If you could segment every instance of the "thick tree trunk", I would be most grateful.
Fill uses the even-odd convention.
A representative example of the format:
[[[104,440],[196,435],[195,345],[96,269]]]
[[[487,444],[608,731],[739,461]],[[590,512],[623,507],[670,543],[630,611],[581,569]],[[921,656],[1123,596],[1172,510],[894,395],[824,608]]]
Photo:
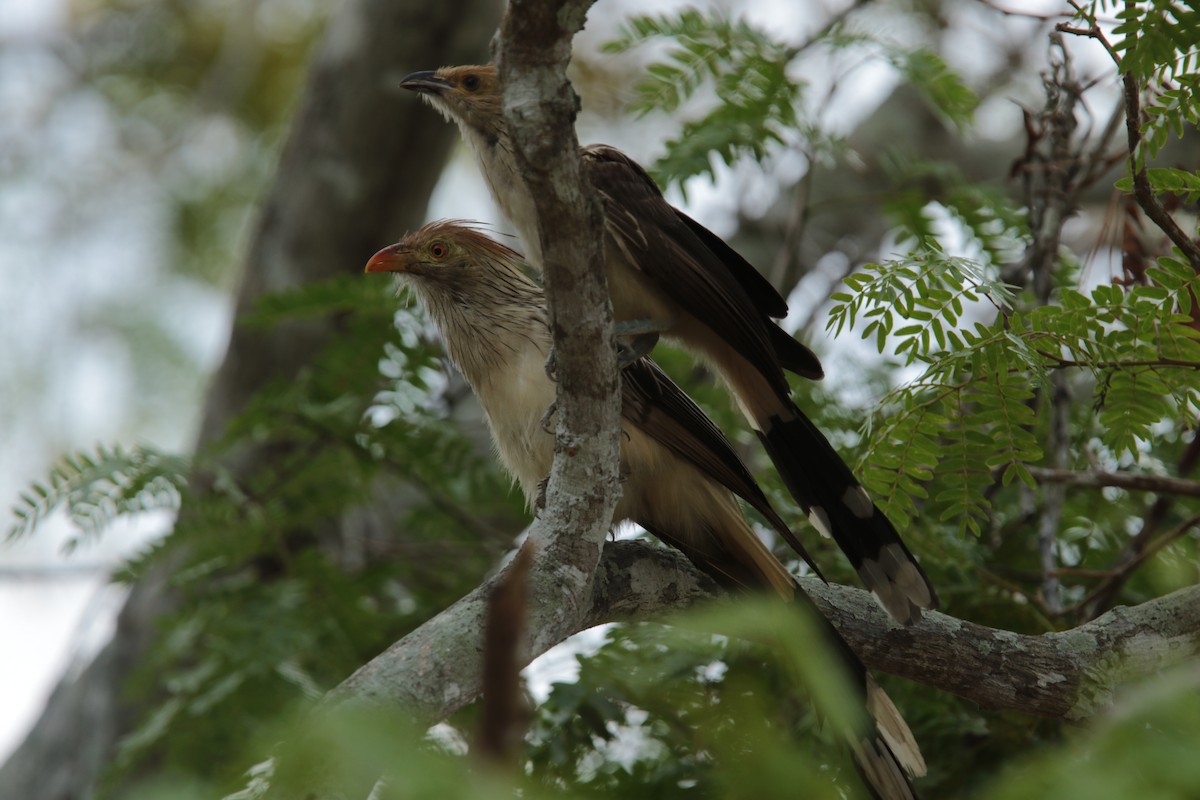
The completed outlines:
[[[450,127],[431,123],[427,113],[395,86],[404,74],[448,59],[455,64],[483,60],[501,9],[499,0],[351,0],[340,6],[314,59],[306,89],[245,262],[237,304],[238,312],[250,309],[263,294],[357,270],[374,250],[422,223],[428,199],[455,138]],[[30,800],[78,800],[92,796],[120,738],[128,733],[141,712],[122,701],[122,686],[129,671],[140,662],[155,636],[154,619],[173,603],[165,584],[170,568],[164,564],[135,586],[119,618],[114,639],[81,674],[57,687],[31,734],[0,769],[0,797]],[[268,383],[295,374],[327,338],[338,335],[335,322],[286,326],[270,330],[234,328],[226,358],[208,392],[199,446],[214,440],[254,393]],[[235,474],[260,466],[270,452],[245,451],[233,454],[224,466]],[[386,526],[391,514],[383,513],[379,523]]]

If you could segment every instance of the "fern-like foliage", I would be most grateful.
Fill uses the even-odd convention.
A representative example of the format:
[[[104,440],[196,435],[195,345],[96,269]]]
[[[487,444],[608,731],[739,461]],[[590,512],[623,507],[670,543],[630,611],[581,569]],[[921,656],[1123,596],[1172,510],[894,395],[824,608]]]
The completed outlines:
[[[1196,127],[1200,122],[1200,12],[1195,3],[1164,0],[1136,3],[1119,3],[1103,0],[1079,8],[1075,16],[1094,27],[1099,13],[1115,13],[1119,22],[1113,29],[1112,53],[1121,71],[1134,77],[1139,85],[1150,89],[1149,96],[1143,105],[1144,117],[1141,123],[1141,152],[1134,154],[1139,160],[1156,156],[1171,135],[1182,138],[1186,129]],[[1158,191],[1173,191],[1170,185],[1155,185]]]
[[[1133,74],[1143,81],[1174,82],[1181,76],[1194,75],[1200,64],[1200,9],[1193,3],[1170,0],[1153,0],[1149,2],[1116,4],[1111,2],[1095,3],[1081,13],[1094,19],[1099,5],[1110,11],[1115,10],[1119,23],[1113,30],[1114,35],[1121,38],[1113,47],[1121,56],[1122,69]]]
[[[729,165],[744,155],[763,160],[772,144],[783,143],[788,133],[798,125],[796,107],[804,85],[786,74],[792,56],[788,48],[748,22],[719,15],[708,16],[692,8],[674,14],[635,17],[625,22],[618,39],[605,45],[606,52],[623,52],[657,37],[673,39],[673,46],[667,53],[667,60],[649,66],[647,77],[639,82],[633,110],[644,114],[654,110],[675,111],[705,83],[711,81],[719,103],[703,117],[686,122],[679,136],[667,142],[667,153],[651,171],[659,181],[679,181],[696,174],[713,175],[712,154]]]
[[[918,359],[929,362],[949,348],[962,349],[970,332],[960,328],[965,307],[986,298],[1003,311],[1011,308],[1014,298],[1012,290],[977,262],[970,259],[946,256],[932,241],[926,249],[916,251],[908,258],[871,266],[845,279],[850,292],[835,292],[827,326],[838,335],[846,327],[853,327],[860,318],[866,323],[863,338],[874,337],[880,352],[884,352],[889,335],[897,338],[896,354],[905,354],[909,365]],[[897,327],[898,321],[910,324]]]
[[[66,547],[71,550],[85,538],[98,536],[116,517],[153,510],[178,508],[189,465],[187,458],[162,452],[149,446],[124,447],[116,446],[97,446],[96,451],[67,454],[52,466],[46,479],[34,482],[20,496],[20,501],[13,509],[14,518],[7,535],[10,540],[29,535],[47,516],[61,506],[81,534],[68,540]]]
[[[1150,275],[1154,285],[1128,288],[1102,284],[1087,295],[1072,289],[1061,289],[1058,304],[1021,311],[1011,290],[973,262],[925,250],[902,260],[872,266],[847,280],[852,292],[837,294],[828,325],[836,331],[863,320],[863,337],[873,337],[881,353],[891,346],[924,372],[886,397],[883,412],[873,421],[863,459],[864,478],[899,521],[912,519],[920,502],[978,535],[991,508],[986,492],[999,475],[1004,485],[1016,478],[1033,485],[1028,469],[1043,458],[1034,390],[1046,386],[1051,370],[1082,371],[1092,378],[1095,425],[1084,429],[1115,457],[1135,458],[1140,443],[1154,439],[1154,428],[1165,420],[1192,420],[1200,409],[1200,337],[1189,314],[1200,277],[1178,259],[1163,259]],[[991,322],[964,323],[965,316],[990,309]],[[926,486],[939,487],[933,497]]]
[[[980,260],[992,268],[1011,263],[1018,257],[1028,238],[1026,217],[1005,193],[996,187],[968,180],[956,166],[947,162],[932,161],[916,157],[898,148],[893,148],[880,154],[880,162],[895,186],[893,192],[883,199],[883,208],[894,228],[898,243],[915,251],[939,250],[943,234],[933,209],[940,209],[956,223],[961,234],[978,249]]]
[[[1189,172],[1176,168],[1165,168],[1158,167],[1147,169],[1147,176],[1152,187],[1156,192],[1174,195],[1186,203],[1193,204],[1200,201],[1200,173]],[[1133,179],[1127,175],[1116,182],[1117,188],[1129,193],[1134,191]]]
[[[714,175],[713,155],[728,165],[745,156],[761,162],[777,146],[792,144],[797,134],[803,134],[811,149],[828,150],[839,145],[803,114],[802,103],[806,83],[790,76],[800,51],[745,20],[689,8],[676,13],[634,16],[623,24],[617,39],[606,44],[605,51],[618,54],[657,39],[671,40],[664,58],[650,65],[636,88],[635,112],[675,111],[707,85],[712,87],[717,103],[700,117],[685,121],[679,135],[666,143],[666,152],[650,170],[661,184],[680,184],[693,175]],[[832,48],[868,48],[921,91],[939,113],[958,126],[968,125],[979,99],[936,53],[924,48],[907,48],[885,40],[834,30],[824,40]]]
[[[926,48],[909,49],[887,41],[881,41],[880,45],[888,62],[914,87],[920,91],[933,109],[960,129],[969,125],[979,104],[979,97],[948,64],[935,52]]]

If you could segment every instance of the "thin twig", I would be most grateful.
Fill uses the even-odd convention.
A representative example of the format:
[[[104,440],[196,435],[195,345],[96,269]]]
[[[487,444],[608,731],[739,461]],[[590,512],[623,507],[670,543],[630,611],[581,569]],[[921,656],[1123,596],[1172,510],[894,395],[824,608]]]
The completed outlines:
[[[1196,497],[1200,497],[1200,481],[1164,476],[1137,474],[1101,472],[1080,472],[1063,469],[1054,469],[1038,467],[1028,467],[1028,473],[1040,483],[1051,483],[1094,488],[1112,487],[1136,491],[1142,491]]]
[[[1061,18],[1069,15],[1061,12],[1043,13],[1010,9],[999,5],[991,0],[976,0],[982,5],[1005,16],[1024,18],[1035,20],[1044,21]]]
[[[1194,269],[1200,272],[1200,244],[1187,235],[1160,203],[1150,184],[1144,160],[1139,151],[1142,143],[1141,126],[1140,87],[1132,72],[1124,71],[1122,77],[1128,147],[1129,170],[1133,180],[1134,194],[1142,210],[1171,241],[1188,260]],[[1103,46],[1118,69],[1122,69],[1122,59],[1096,22],[1075,0],[1070,0],[1072,6],[1090,25],[1086,28],[1078,28],[1065,23],[1055,25],[1056,31],[1095,39]],[[1126,3],[1127,9],[1132,4]]]
[[[1074,8],[1079,15],[1083,17],[1088,24],[1088,28],[1077,28],[1066,22],[1056,24],[1056,31],[1095,39],[1102,45],[1119,69],[1121,65],[1121,58],[1100,28],[1096,16],[1090,13],[1079,3],[1074,0],[1068,0],[1069,4]]]
[[[1033,348],[1034,352],[1052,362],[1048,367],[1052,369],[1067,368],[1110,369],[1125,369],[1139,367],[1147,367],[1151,368],[1168,367],[1191,369],[1200,369],[1200,362],[1174,358],[1148,359],[1124,361],[1110,361],[1082,362],[1065,358],[1041,349]]]
[[[1196,513],[1186,519],[1175,527],[1146,546],[1127,561],[1113,570],[1113,575],[1097,586],[1072,609],[1068,609],[1067,614],[1078,610],[1091,608],[1096,600],[1112,592],[1114,588],[1123,584],[1131,573],[1157,553],[1193,528],[1200,524],[1200,513]]]
[[[1134,193],[1139,205],[1146,214],[1185,256],[1195,270],[1200,271],[1200,246],[1180,228],[1173,218],[1163,207],[1150,184],[1144,161],[1138,152],[1141,144],[1139,88],[1133,75],[1127,72],[1123,78],[1126,113],[1126,125],[1129,142],[1129,163],[1133,179]]]

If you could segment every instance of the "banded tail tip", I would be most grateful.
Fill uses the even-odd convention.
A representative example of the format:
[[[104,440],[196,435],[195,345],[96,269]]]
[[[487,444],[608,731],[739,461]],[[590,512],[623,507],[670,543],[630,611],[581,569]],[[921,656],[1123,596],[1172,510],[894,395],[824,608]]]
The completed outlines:
[[[810,522],[825,539],[833,539],[832,524],[828,515],[822,507],[818,506],[813,506],[809,511],[807,516]]]
[[[879,737],[866,737],[851,747],[854,759],[864,781],[870,788],[872,795],[880,800],[916,800],[915,792],[893,754],[889,751],[886,743]]]
[[[920,748],[899,711],[884,690],[868,675],[866,679],[866,707],[875,724],[874,732],[852,743],[851,747],[857,767],[874,796],[880,800],[915,800],[916,795],[909,778],[924,776],[927,770]]]
[[[924,610],[931,610],[937,607],[937,601],[924,575],[900,544],[894,543],[885,546],[879,551],[877,559],[864,559],[858,568],[859,576],[888,614],[903,625],[912,625],[919,621]]]
[[[852,514],[858,518],[868,520],[877,512],[872,500],[864,488],[858,484],[848,486],[843,496],[842,501]]]
[[[875,722],[877,731],[889,750],[908,775],[915,777],[924,776],[927,772],[927,766],[917,742],[905,720],[889,696],[869,674],[866,678],[866,709]]]

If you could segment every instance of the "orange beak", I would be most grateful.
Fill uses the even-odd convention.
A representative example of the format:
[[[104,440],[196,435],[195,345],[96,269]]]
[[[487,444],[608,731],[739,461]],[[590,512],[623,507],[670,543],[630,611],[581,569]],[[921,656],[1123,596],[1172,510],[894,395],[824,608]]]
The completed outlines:
[[[366,273],[397,272],[403,272],[408,270],[408,258],[407,253],[398,243],[380,250],[369,259],[364,271]]]

